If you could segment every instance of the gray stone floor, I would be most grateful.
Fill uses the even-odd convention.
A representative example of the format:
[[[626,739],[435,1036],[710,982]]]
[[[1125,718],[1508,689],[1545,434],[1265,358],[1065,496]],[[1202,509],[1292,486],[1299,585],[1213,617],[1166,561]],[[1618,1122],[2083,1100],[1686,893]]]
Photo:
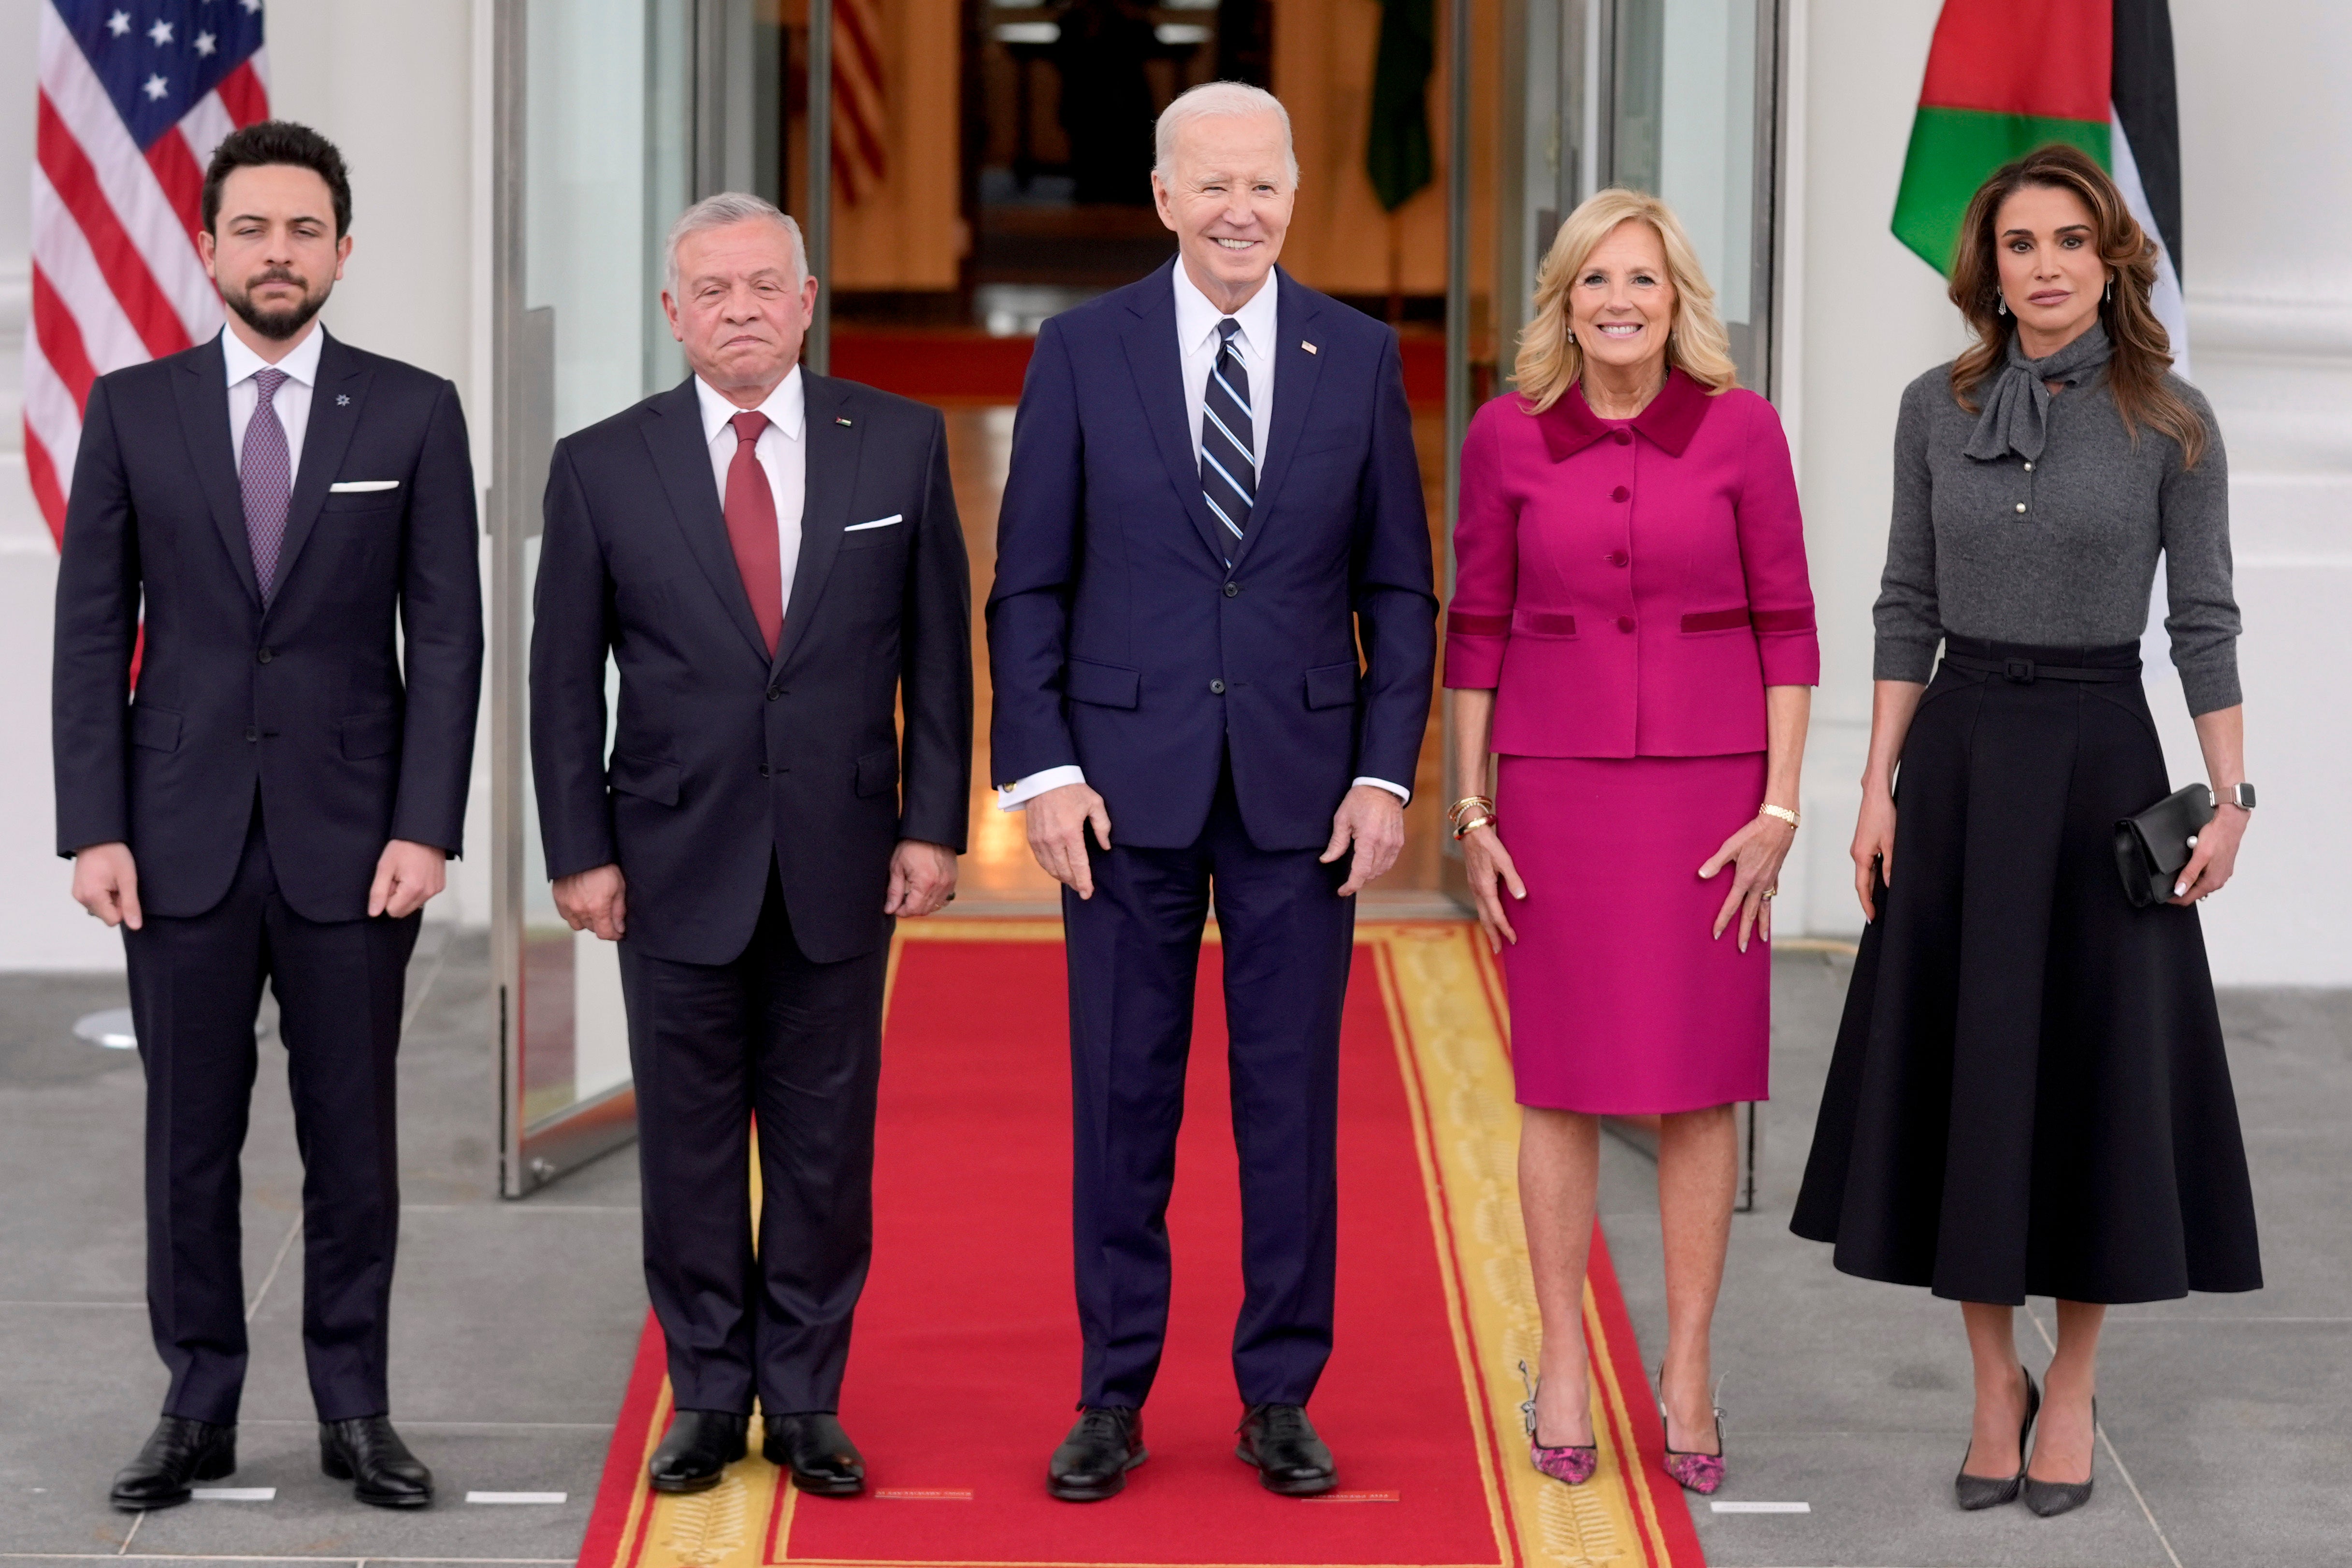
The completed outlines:
[[[414,969],[402,1077],[405,1212],[393,1364],[394,1416],[439,1476],[444,1502],[416,1516],[366,1510],[319,1474],[299,1348],[299,1167],[276,1042],[268,1040],[246,1166],[247,1272],[255,1345],[234,1485],[278,1489],[271,1503],[201,1502],[135,1521],[106,1508],[105,1483],[151,1426],[163,1384],[146,1336],[139,1204],[142,1084],[134,1058],[74,1041],[74,1018],[122,1001],[118,978],[1,974],[0,977],[0,1560],[570,1563],[576,1552],[643,1312],[634,1157],[625,1150],[516,1205],[494,1198],[493,1070],[482,1027],[488,967],[482,939],[429,927]],[[1847,1279],[1786,1228],[1845,977],[1843,958],[1784,953],[1777,974],[1776,1101],[1766,1110],[1758,1212],[1738,1217],[1717,1336],[1733,1467],[1724,1500],[1805,1501],[1808,1514],[1696,1514],[1710,1563],[1755,1568],[2199,1567],[2230,1562],[2290,1568],[2352,1561],[2336,1497],[2352,1462],[2342,1411],[2352,1390],[2352,993],[2238,992],[2222,1000],[2263,1223],[2267,1291],[2118,1311],[2105,1342],[2097,1496],[2080,1514],[2044,1522],[2017,1508],[1962,1516],[1947,1488],[1966,1439],[1968,1365],[1955,1309],[1921,1293]],[[1654,1353],[1664,1329],[1651,1166],[1631,1145],[1604,1144],[1604,1217],[1638,1332]],[[468,1490],[565,1491],[562,1506],[467,1505]]]
[[[1781,954],[1775,977],[1774,1102],[1764,1107],[1756,1212],[1738,1216],[1714,1341],[1732,1463],[1721,1500],[1806,1501],[1805,1514],[1716,1514],[1694,1499],[1694,1515],[1710,1563],[1751,1568],[1858,1563],[1884,1568],[2195,1568],[2229,1563],[2289,1568],[2352,1563],[2339,1491],[2352,1462],[2344,1410],[2352,1388],[2352,992],[2223,992],[2221,1005],[2263,1230],[2266,1291],[2115,1310],[2101,1345],[2103,1434],[2092,1503],[2076,1513],[2044,1521],[2019,1506],[1969,1515],[1952,1506],[1949,1485],[1968,1440],[1969,1364],[1957,1307],[1926,1293],[1837,1274],[1825,1249],[1787,1231],[1850,966],[1843,956]],[[1604,1140],[1603,1219],[1639,1339],[1654,1356],[1665,1328],[1653,1165],[1629,1143]],[[2020,1348],[2036,1372],[2047,1358],[2052,1304],[2036,1300],[2020,1323]]]

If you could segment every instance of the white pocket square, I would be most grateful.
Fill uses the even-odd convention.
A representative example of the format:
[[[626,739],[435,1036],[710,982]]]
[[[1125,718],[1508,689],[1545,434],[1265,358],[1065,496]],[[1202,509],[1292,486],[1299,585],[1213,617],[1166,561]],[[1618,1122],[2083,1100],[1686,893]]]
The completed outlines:
[[[339,481],[330,485],[330,494],[377,492],[397,488],[400,483],[396,480]]]
[[[843,532],[858,531],[877,528],[898,524],[903,520],[903,514],[893,514],[884,517],[846,527]]]

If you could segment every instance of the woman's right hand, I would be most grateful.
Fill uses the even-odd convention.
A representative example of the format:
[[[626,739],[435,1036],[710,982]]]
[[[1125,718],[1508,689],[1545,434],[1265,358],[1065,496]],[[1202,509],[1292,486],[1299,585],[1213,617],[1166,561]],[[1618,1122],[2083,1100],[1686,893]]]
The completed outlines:
[[[1505,941],[1516,944],[1517,938],[1506,912],[1503,890],[1507,887],[1512,899],[1524,900],[1527,892],[1509,853],[1500,841],[1493,825],[1477,827],[1463,838],[1466,873],[1481,925],[1493,952],[1498,955]]]
[[[1855,867],[1855,888],[1866,921],[1875,921],[1877,912],[1874,905],[1874,883],[1891,887],[1896,814],[1895,805],[1890,790],[1866,787],[1850,853]]]

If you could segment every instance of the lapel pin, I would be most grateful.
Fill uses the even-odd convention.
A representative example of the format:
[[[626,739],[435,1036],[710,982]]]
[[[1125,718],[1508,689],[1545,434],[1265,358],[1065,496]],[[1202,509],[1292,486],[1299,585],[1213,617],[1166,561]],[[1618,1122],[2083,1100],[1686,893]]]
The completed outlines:
[[[347,394],[338,394],[337,401],[338,406],[348,406],[351,400]]]
[[[835,423],[845,427],[853,427],[853,421],[845,416],[835,416]]]
[[[1318,353],[1318,346],[1314,342],[1302,340],[1301,348],[1311,355]]]

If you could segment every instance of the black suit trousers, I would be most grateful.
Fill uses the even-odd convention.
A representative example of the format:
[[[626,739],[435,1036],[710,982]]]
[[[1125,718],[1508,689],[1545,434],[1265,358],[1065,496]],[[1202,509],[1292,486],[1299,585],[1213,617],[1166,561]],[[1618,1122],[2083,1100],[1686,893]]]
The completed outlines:
[[[845,960],[817,964],[800,949],[772,862],[762,907],[747,949],[729,964],[699,965],[653,956],[625,938],[619,951],[635,1077],[643,1190],[645,1267],[651,1302],[665,1334],[676,1408],[750,1414],[755,1397],[769,1415],[836,1410],[854,1313],[871,1260],[874,1133],[888,940]],[[761,1194],[755,1249],[750,1193],[750,1134],[756,1117]]]
[[[1200,839],[1183,849],[1090,846],[1094,896],[1064,895],[1072,1019],[1075,1276],[1084,1347],[1081,1405],[1141,1407],[1159,1369],[1169,1310],[1172,1264],[1167,1228],[1205,919],[1213,898],[1221,932],[1233,1125],[1240,1165],[1244,1296],[1234,1335],[1233,1365],[1243,1402],[1307,1403],[1331,1352],[1336,1272],[1338,1074],[1341,1016],[1352,953],[1355,899],[1336,897],[1349,862],[1319,863],[1317,850],[1260,850],[1244,827],[1228,764]]]
[[[149,1301],[153,1340],[171,1376],[163,1414],[222,1424],[236,1422],[248,1352],[241,1251],[239,1161],[257,1063],[255,1022],[265,982],[277,997],[303,1175],[303,1336],[313,1400],[321,1421],[387,1413],[387,1317],[399,1221],[394,1073],[406,971],[422,915],[314,923],[295,911],[281,894],[257,804],[229,891],[213,908],[193,916],[147,915],[141,930],[124,932],[130,993],[147,1085],[145,1173]]]

